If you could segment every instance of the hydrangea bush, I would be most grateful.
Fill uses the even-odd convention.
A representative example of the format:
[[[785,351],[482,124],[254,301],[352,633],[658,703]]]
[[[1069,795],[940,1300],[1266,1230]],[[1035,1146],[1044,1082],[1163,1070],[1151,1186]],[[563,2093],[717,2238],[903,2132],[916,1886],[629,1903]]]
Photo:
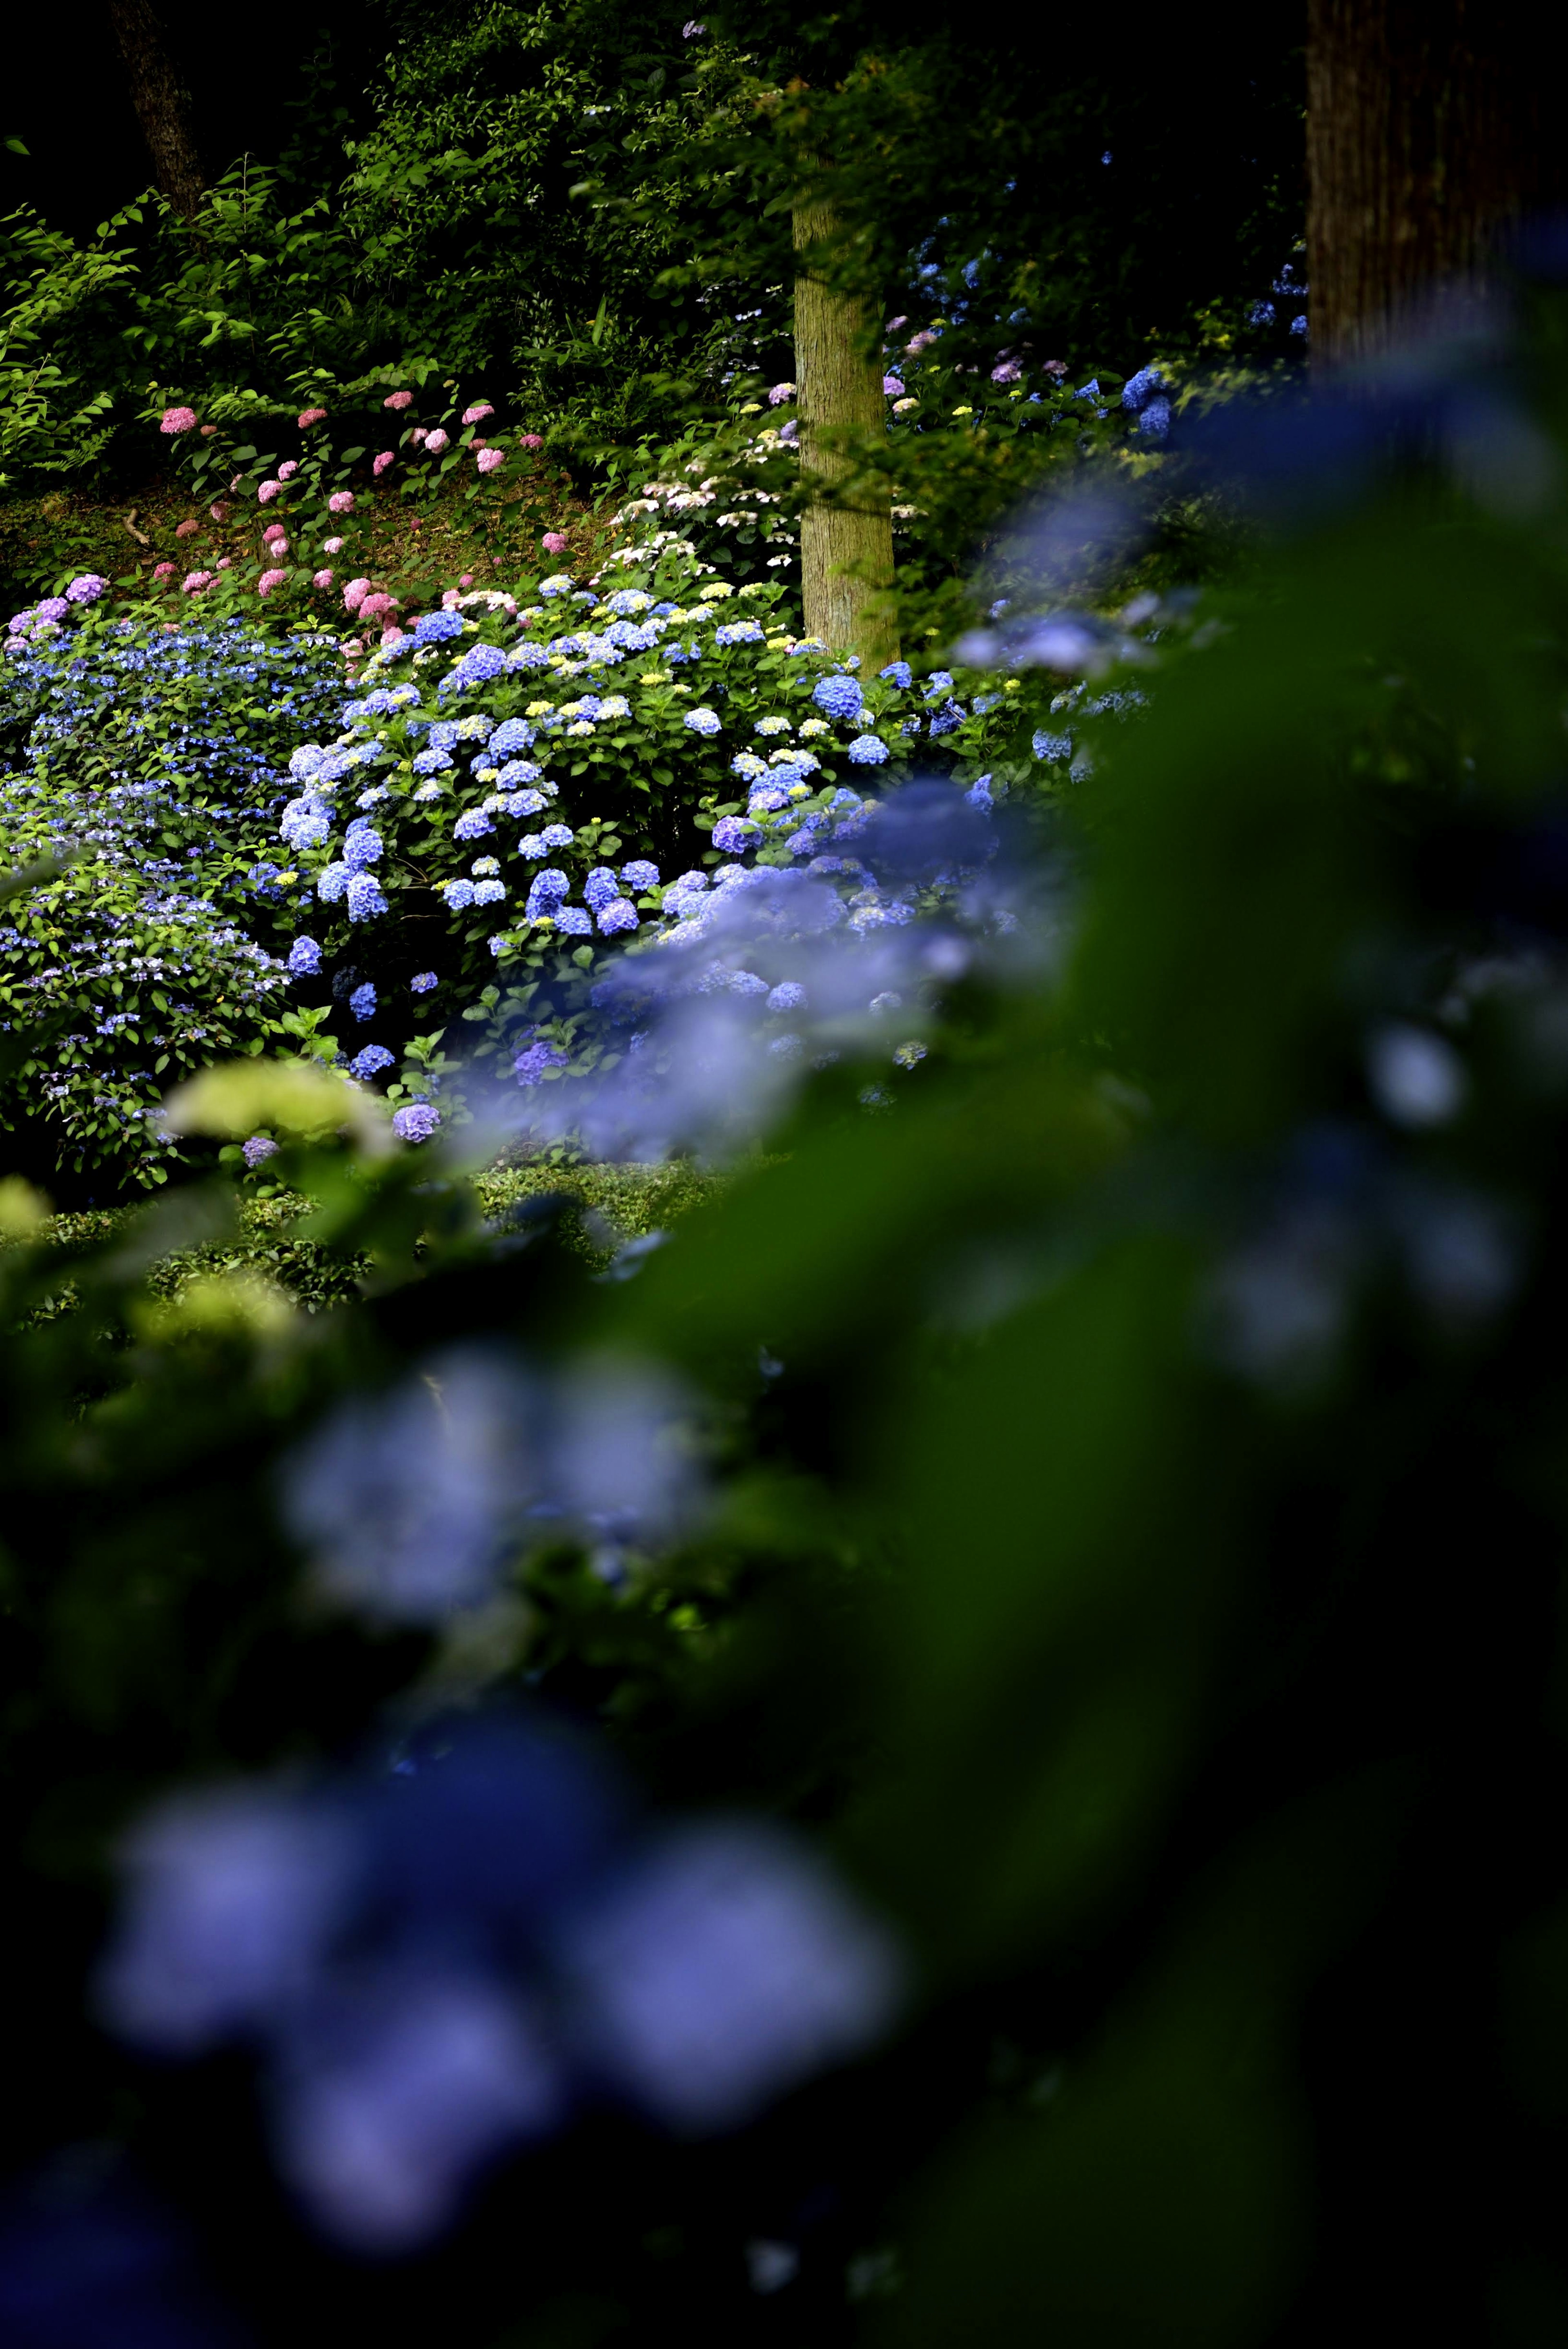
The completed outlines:
[[[1019,683],[981,690],[945,669],[918,680],[904,662],[866,681],[787,625],[779,585],[704,581],[688,548],[659,542],[641,567],[624,564],[586,588],[558,574],[520,611],[500,594],[480,593],[382,637],[330,738],[299,744],[289,761],[295,790],[280,821],[284,849],[315,895],[288,955],[303,999],[322,981],[364,1021],[349,1064],[364,1079],[407,1062],[392,1092],[428,1096],[433,1038],[414,1028],[462,1016],[482,1028],[474,1050],[509,1061],[525,1084],[607,1049],[591,999],[594,970],[606,953],[677,927],[705,891],[738,878],[751,859],[856,875],[839,839],[868,787],[933,771],[969,781],[988,768],[998,790],[1032,765]]]
[[[283,765],[289,744],[337,703],[341,660],[330,638],[263,633],[237,620],[173,631],[104,613],[101,581],[88,577],[12,623],[0,668],[0,793],[9,863],[68,858],[59,874],[11,902],[0,937],[0,1020],[32,1032],[28,1055],[0,1081],[0,1120],[7,1128],[43,1116],[60,1165],[79,1175],[160,1184],[181,1145],[160,1127],[160,1095],[191,1070],[278,1038],[291,1011],[276,943],[288,886],[274,848],[276,809],[288,793]]]

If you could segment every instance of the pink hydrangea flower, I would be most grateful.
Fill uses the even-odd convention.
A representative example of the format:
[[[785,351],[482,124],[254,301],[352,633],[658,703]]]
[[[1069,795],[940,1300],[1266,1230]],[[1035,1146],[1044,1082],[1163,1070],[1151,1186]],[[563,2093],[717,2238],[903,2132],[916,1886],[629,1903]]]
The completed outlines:
[[[427,434],[425,445],[429,453],[438,454],[449,446],[449,436],[443,429],[438,428]]]
[[[227,504],[222,502],[215,502],[210,508],[210,513],[212,520],[221,524],[225,522],[231,510]]]
[[[343,537],[335,535],[327,538],[323,542],[324,551],[329,554],[335,554],[340,552],[345,543]]]
[[[413,394],[407,390],[399,390],[388,395],[383,401],[384,408],[395,410],[402,410],[407,409],[412,403]]]
[[[894,397],[901,396],[906,388],[901,378],[891,374],[883,376],[882,388],[884,395]]]
[[[304,430],[325,419],[327,412],[325,408],[310,408],[300,413],[297,419],[298,429]]]
[[[540,449],[544,445],[542,436],[531,433],[521,435],[519,445],[531,450]]]
[[[258,582],[257,593],[264,598],[275,588],[284,584],[287,574],[283,569],[269,569],[262,574]]]
[[[394,599],[383,591],[366,595],[358,605],[358,616],[362,621],[380,617],[393,608]]]
[[[278,478],[282,482],[290,480],[299,470],[298,461],[291,459],[278,467]]]
[[[354,492],[346,491],[340,491],[332,494],[327,501],[330,512],[339,514],[351,512],[355,505]]]
[[[263,481],[258,489],[258,502],[264,504],[272,502],[281,492],[282,483],[278,480],[271,479]]]
[[[994,383],[1000,385],[1016,383],[1020,379],[1022,370],[1018,362],[1010,359],[999,363],[991,369],[990,380]]]
[[[553,555],[564,553],[568,546],[568,538],[559,532],[550,532],[543,534],[542,544],[545,551]]]
[[[189,574],[181,583],[181,593],[195,594],[211,583],[212,575],[209,571],[196,570]]]
[[[342,648],[346,656],[354,657],[362,655],[365,649],[363,641],[358,638],[351,638],[345,641]]]
[[[427,438],[427,428],[416,427],[412,429],[409,438],[413,445],[417,447],[421,445]]]
[[[262,533],[263,539],[266,543],[286,543],[287,533],[284,525],[274,522],[267,526]]]
[[[313,574],[313,585],[319,590],[330,589],[334,582],[334,572],[329,568],[323,568]]]
[[[196,533],[200,526],[196,519],[187,519],[177,525],[174,535],[181,540]]]
[[[460,575],[459,587],[466,589],[471,587],[473,583],[473,574],[465,574]]]
[[[357,614],[366,598],[370,594],[371,583],[367,578],[356,578],[348,582],[344,590],[343,598],[346,608],[351,612]]]
[[[176,567],[172,562],[165,561],[155,565],[152,576],[156,578],[164,578],[172,576]]]
[[[159,429],[163,435],[179,436],[195,428],[197,420],[194,410],[186,406],[172,406],[164,410]]]
[[[456,608],[459,600],[459,591],[455,588],[449,588],[442,592],[442,608],[447,609]]]
[[[379,478],[382,472],[395,461],[395,452],[388,450],[377,454],[374,460],[372,468],[373,477]]]
[[[485,448],[480,451],[477,460],[478,469],[481,475],[489,475],[505,463],[505,452],[500,449]]]
[[[462,424],[466,426],[474,424],[495,412],[491,404],[487,401],[480,401],[471,405],[464,410],[461,419]]]
[[[226,555],[219,559],[217,569],[222,571],[232,567],[233,557]]]
[[[200,427],[200,437],[210,438],[215,435],[217,429],[215,425],[208,424]]]

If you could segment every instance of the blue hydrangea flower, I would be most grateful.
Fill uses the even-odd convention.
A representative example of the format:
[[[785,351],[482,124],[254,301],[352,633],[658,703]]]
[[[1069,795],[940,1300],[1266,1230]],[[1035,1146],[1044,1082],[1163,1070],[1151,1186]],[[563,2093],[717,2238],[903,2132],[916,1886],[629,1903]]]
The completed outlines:
[[[726,647],[740,644],[764,641],[764,630],[755,620],[746,619],[720,626],[715,632],[714,641],[717,646]]]
[[[474,885],[473,901],[476,906],[503,901],[508,894],[503,881],[494,877],[484,877]]]
[[[1256,300],[1249,307],[1246,314],[1246,323],[1255,327],[1271,326],[1275,323],[1276,314],[1273,304],[1264,300]]]
[[[1032,739],[1033,756],[1039,761],[1062,761],[1071,758],[1073,739],[1070,733],[1056,734],[1041,730],[1035,732]]]
[[[351,1073],[362,1081],[367,1081],[379,1071],[395,1064],[395,1055],[383,1045],[370,1044],[361,1050],[349,1062]]]
[[[458,741],[459,730],[456,720],[441,719],[431,723],[428,731],[430,747],[449,751]]]
[[[452,609],[443,609],[421,616],[416,623],[412,633],[417,647],[459,636],[464,633],[465,622],[460,613]]]
[[[784,981],[773,988],[767,998],[768,1009],[776,1013],[792,1011],[803,1006],[807,999],[804,987],[795,982]]]
[[[454,838],[464,841],[475,839],[493,833],[495,828],[490,817],[481,810],[470,810],[459,815],[454,826]]]
[[[544,646],[531,640],[525,640],[513,647],[506,657],[506,667],[511,670],[531,670],[547,667],[549,656]]]
[[[347,884],[346,895],[347,911],[351,921],[366,919],[387,913],[388,908],[386,897],[375,877],[368,873],[361,872],[353,875]]]
[[[536,1042],[514,1058],[513,1068],[519,1084],[527,1086],[540,1083],[548,1069],[567,1066],[569,1058],[567,1053],[552,1044]]]
[[[445,884],[443,889],[444,901],[449,910],[463,910],[474,903],[474,884],[466,878],[459,877]]]
[[[621,877],[624,885],[630,888],[645,891],[658,885],[660,877],[658,865],[648,860],[637,859],[627,863],[622,869]]]
[[[772,781],[752,792],[748,802],[748,812],[754,816],[784,809],[789,804],[789,791],[781,781]],[[778,773],[781,774],[786,771],[779,769]]]
[[[511,759],[500,767],[497,775],[498,783],[512,790],[535,783],[542,778],[542,770],[536,762],[524,759]]]
[[[965,794],[967,804],[988,812],[993,808],[993,799],[991,788],[991,778],[988,774],[979,777]]]
[[[321,964],[321,947],[315,941],[307,936],[301,936],[293,942],[287,959],[287,969],[295,976],[315,975],[319,970]]]
[[[603,935],[610,936],[628,933],[640,927],[638,915],[629,901],[620,896],[597,908],[598,927]]]
[[[721,722],[717,713],[710,708],[700,706],[685,713],[684,722],[686,729],[705,738],[716,736],[721,730]]]
[[[490,749],[492,759],[502,760],[531,748],[535,740],[534,728],[522,718],[514,717],[504,721],[490,738]]]
[[[349,999],[350,1008],[356,1018],[363,1023],[373,1018],[377,1007],[377,990],[373,983],[367,981],[354,990]]]
[[[1165,379],[1159,367],[1146,367],[1137,371],[1126,383],[1120,397],[1120,404],[1124,409],[1136,412],[1141,410],[1164,383]]]
[[[439,748],[428,748],[417,755],[412,763],[414,772],[421,776],[429,776],[451,770],[454,762],[447,751]]]
[[[619,590],[608,598],[606,607],[611,614],[619,616],[629,616],[642,614],[651,609],[653,599],[645,592],[634,589]]]
[[[602,865],[591,871],[583,885],[583,896],[589,906],[596,912],[621,894],[618,878],[613,868]]]
[[[345,837],[343,854],[345,863],[352,873],[357,873],[379,860],[383,853],[383,841],[371,823],[364,818],[356,818],[349,826]]]
[[[494,646],[480,643],[473,646],[456,662],[440,683],[438,690],[444,693],[449,689],[463,689],[474,684],[484,682],[504,672],[507,667],[507,656]]]
[[[518,791],[508,797],[503,803],[507,813],[515,818],[522,818],[542,812],[548,803],[543,794],[534,790]]]
[[[414,1102],[399,1108],[395,1113],[392,1121],[394,1132],[405,1142],[418,1143],[428,1140],[438,1128],[440,1122],[439,1112],[428,1102]]]
[[[345,896],[349,879],[349,868],[344,862],[335,862],[327,865],[317,877],[317,895],[324,903],[336,903]]]
[[[899,660],[886,666],[879,674],[882,678],[892,680],[900,689],[908,690],[912,684],[912,671],[909,662]]]
[[[533,876],[527,903],[527,910],[531,917],[536,916],[540,909],[550,905],[568,896],[571,885],[566,875],[557,868],[545,867]]]
[[[570,936],[591,936],[593,927],[592,917],[584,908],[558,903],[553,911],[553,918],[559,929]]]
[[[559,849],[571,845],[574,838],[573,831],[566,825],[557,823],[544,828],[540,836],[547,849]]]
[[[847,754],[851,763],[869,765],[878,765],[886,761],[890,754],[887,744],[878,736],[873,734],[863,734],[854,739],[849,745]]]
[[[858,718],[863,705],[863,692],[855,678],[842,675],[829,675],[819,679],[811,694],[812,702],[829,717],[836,719],[848,720]]]
[[[433,990],[438,983],[437,975],[433,970],[420,973],[415,976],[410,982],[410,991],[417,995]]]
[[[730,816],[720,819],[715,825],[712,836],[715,846],[728,854],[742,854],[757,844],[762,829],[753,819]]]

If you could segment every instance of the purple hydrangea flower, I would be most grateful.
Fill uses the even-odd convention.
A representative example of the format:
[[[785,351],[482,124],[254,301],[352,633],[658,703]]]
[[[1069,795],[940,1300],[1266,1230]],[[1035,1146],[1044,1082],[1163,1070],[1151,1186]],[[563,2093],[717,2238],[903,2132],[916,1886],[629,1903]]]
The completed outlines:
[[[108,583],[102,576],[88,574],[79,575],[69,584],[65,591],[67,600],[71,604],[81,605],[96,600],[106,592]]]
[[[440,1122],[439,1112],[428,1102],[416,1102],[397,1110],[392,1120],[394,1132],[405,1142],[422,1143],[428,1140],[438,1128]]]
[[[514,1059],[513,1067],[519,1084],[527,1086],[535,1085],[542,1081],[546,1071],[552,1068],[567,1066],[569,1055],[555,1046],[537,1041]]]
[[[242,1145],[242,1155],[247,1166],[253,1169],[277,1153],[278,1145],[275,1141],[266,1136],[256,1135],[248,1139]]]
[[[410,991],[417,995],[433,990],[438,983],[437,974],[433,971],[426,971],[415,976],[410,983]]]

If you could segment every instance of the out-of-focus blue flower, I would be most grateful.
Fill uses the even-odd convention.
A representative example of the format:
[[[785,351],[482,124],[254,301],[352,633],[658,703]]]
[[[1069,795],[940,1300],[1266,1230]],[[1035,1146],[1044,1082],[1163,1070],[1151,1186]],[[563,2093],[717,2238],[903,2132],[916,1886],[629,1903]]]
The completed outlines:
[[[779,2094],[822,2067],[861,2052],[891,2025],[903,1992],[902,1965],[892,1939],[853,1903],[805,1848],[761,1826],[727,1822],[687,1827],[654,1845],[559,1935],[556,1951],[582,2001],[582,2033],[603,2069],[659,2119],[683,2133],[738,2127]]]
[[[1070,759],[1073,747],[1073,737],[1068,733],[1054,734],[1045,730],[1038,730],[1032,736],[1032,751],[1036,760],[1057,762]]]
[[[1171,404],[1168,397],[1159,396],[1149,400],[1139,416],[1136,429],[1146,437],[1161,440],[1168,437],[1172,415]]]
[[[366,981],[355,989],[349,999],[350,1008],[357,1020],[366,1021],[374,1017],[377,1007],[377,990],[373,983]]]
[[[321,966],[321,948],[317,942],[307,936],[302,936],[294,941],[287,958],[287,969],[295,976],[310,976],[317,973]]]
[[[542,1042],[534,1042],[514,1059],[513,1070],[520,1085],[531,1086],[540,1083],[548,1069],[568,1065],[570,1055],[552,1045]]]
[[[774,1013],[784,1013],[800,1009],[807,1001],[807,990],[802,985],[792,981],[784,981],[774,987],[768,995],[768,1009]]]
[[[1140,411],[1165,382],[1161,369],[1152,365],[1140,369],[1125,383],[1120,398],[1120,404],[1123,409],[1135,412]]]
[[[242,1145],[242,1155],[247,1166],[253,1170],[278,1153],[278,1143],[267,1136],[256,1135],[249,1138]]]
[[[1292,336],[1305,339],[1309,337],[1310,332],[1309,319],[1305,313],[1298,315],[1291,320],[1289,331]]]
[[[830,718],[842,721],[858,718],[863,704],[863,693],[858,682],[852,678],[841,675],[830,675],[820,678],[812,690],[811,698],[814,704]]]
[[[1271,326],[1275,323],[1276,314],[1274,305],[1264,300],[1257,300],[1251,305],[1246,313],[1246,323],[1255,327]]]

